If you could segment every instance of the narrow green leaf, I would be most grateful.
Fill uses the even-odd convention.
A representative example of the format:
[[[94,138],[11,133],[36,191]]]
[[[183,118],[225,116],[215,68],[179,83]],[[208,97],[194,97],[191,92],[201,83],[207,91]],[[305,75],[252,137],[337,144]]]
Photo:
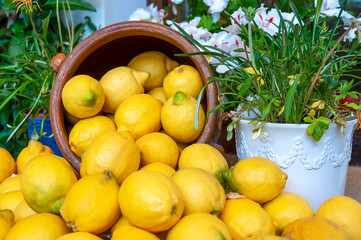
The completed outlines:
[[[44,41],[48,40],[47,39],[48,28],[50,20],[50,17],[52,12],[50,11],[47,17],[42,20],[43,36]]]
[[[71,10],[82,10],[96,12],[96,10],[94,6],[92,4],[85,0],[68,0]],[[55,8],[57,0],[49,0],[43,5],[46,6]],[[59,4],[58,4],[60,9],[63,9],[62,0],[59,0]]]
[[[232,139],[233,135],[233,131],[229,132],[227,132],[227,139],[226,137],[227,141],[230,141]]]
[[[292,106],[294,99],[294,97],[298,82],[299,82],[303,74],[303,72],[301,72],[294,81],[291,87],[287,93],[286,97],[285,106],[285,112],[284,110],[286,120],[288,120],[290,117],[292,110]]]
[[[7,17],[11,16],[10,15],[10,11],[12,10],[12,4],[13,0],[5,0],[4,5],[4,9]]]

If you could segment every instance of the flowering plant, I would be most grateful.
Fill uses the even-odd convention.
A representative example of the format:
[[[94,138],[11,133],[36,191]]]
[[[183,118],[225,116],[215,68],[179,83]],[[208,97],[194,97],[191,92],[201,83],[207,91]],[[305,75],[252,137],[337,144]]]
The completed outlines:
[[[209,78],[208,83],[217,82],[220,88],[219,105],[210,112],[221,109],[229,115],[236,119],[228,125],[228,138],[232,137],[233,130],[240,119],[250,119],[252,124],[259,123],[258,127],[254,132],[254,137],[265,134],[263,126],[264,122],[281,123],[308,123],[307,134],[313,137],[317,142],[331,123],[336,123],[343,129],[347,120],[357,116],[361,122],[360,93],[352,90],[355,85],[359,83],[360,77],[350,73],[361,70],[354,68],[361,60],[360,52],[361,34],[359,25],[361,20],[344,10],[347,1],[341,6],[336,0],[316,0],[313,7],[308,8],[301,16],[299,9],[290,1],[286,1],[291,12],[284,12],[276,6],[266,8],[263,4],[257,8],[250,7],[246,8],[242,7],[231,13],[225,12],[230,20],[218,31],[212,32],[200,26],[201,17],[196,17],[189,22],[179,23],[163,21],[182,33],[199,48],[200,52],[187,54],[202,54],[210,57],[210,64],[214,67],[215,77]],[[216,3],[220,1],[203,1]],[[332,21],[332,26],[326,21]]]

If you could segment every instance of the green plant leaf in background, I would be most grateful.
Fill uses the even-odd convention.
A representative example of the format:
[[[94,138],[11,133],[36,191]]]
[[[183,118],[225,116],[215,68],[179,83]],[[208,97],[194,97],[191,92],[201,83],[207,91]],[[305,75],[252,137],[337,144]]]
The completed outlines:
[[[43,34],[43,38],[46,42],[47,38],[47,35],[49,24],[50,19],[51,15],[52,12],[50,11],[47,17],[42,20]]]
[[[70,8],[73,10],[82,10],[96,12],[96,10],[94,6],[87,1],[83,0],[68,0],[69,2]],[[55,9],[57,0],[49,0],[43,5],[45,6],[54,7]],[[63,1],[59,0],[59,8],[62,9],[62,2]]]
[[[9,17],[11,9],[12,9],[12,7],[13,3],[12,5],[13,0],[5,0],[4,5],[4,9],[7,17]]]

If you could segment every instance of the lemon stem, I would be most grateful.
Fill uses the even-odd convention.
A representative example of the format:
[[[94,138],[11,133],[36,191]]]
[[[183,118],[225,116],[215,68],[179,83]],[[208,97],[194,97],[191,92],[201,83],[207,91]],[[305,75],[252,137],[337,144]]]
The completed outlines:
[[[179,91],[175,93],[173,97],[173,103],[178,106],[179,106],[183,105],[186,101],[187,99],[187,95],[184,93],[180,91]]]
[[[234,183],[232,180],[232,170],[228,169],[223,171],[222,170],[222,174],[223,178],[230,188],[231,191],[234,192],[238,192],[238,188]]]
[[[105,179],[108,180],[112,178],[114,178],[114,176],[111,170],[107,170],[103,173],[105,174]]]
[[[95,102],[96,98],[96,92],[95,94],[94,90],[91,89],[89,90],[84,94],[83,99],[87,104],[91,105]]]
[[[177,70],[178,73],[182,73],[183,72],[183,68],[181,67],[180,66]]]

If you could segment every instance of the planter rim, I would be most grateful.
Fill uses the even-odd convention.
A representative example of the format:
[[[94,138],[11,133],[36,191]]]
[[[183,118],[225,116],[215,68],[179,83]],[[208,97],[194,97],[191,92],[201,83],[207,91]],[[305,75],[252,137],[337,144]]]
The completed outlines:
[[[286,128],[294,128],[296,127],[301,128],[305,128],[305,129],[311,124],[305,123],[300,124],[288,123],[277,123],[265,122],[264,125],[270,127]],[[354,125],[358,120],[356,117],[355,119],[347,120],[346,119],[347,124],[349,124]],[[247,124],[253,120],[242,119],[237,123]],[[233,117],[232,119],[233,121],[237,119],[238,118]],[[337,126],[337,125],[333,123],[330,125],[334,125]],[[251,125],[255,125],[257,124],[253,124]]]

